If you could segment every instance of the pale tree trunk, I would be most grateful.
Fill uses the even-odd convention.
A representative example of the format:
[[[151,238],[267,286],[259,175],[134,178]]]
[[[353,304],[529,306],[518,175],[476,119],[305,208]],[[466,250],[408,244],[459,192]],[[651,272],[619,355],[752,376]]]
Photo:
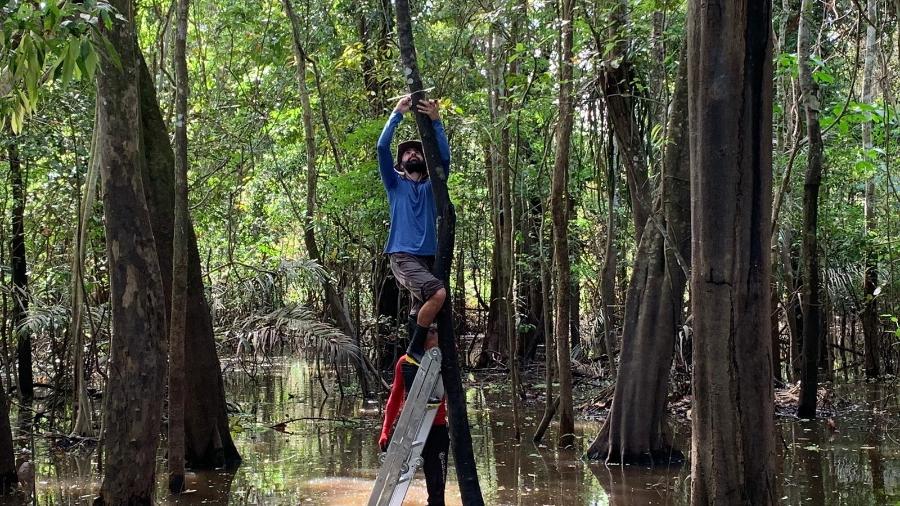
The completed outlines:
[[[483,506],[484,502],[480,487],[470,431],[465,395],[460,373],[457,349],[458,343],[453,330],[452,297],[448,297],[436,318],[438,328],[439,344],[442,355],[441,372],[447,399],[449,430],[462,503],[468,506]],[[437,253],[432,273],[448,287],[452,265],[455,238],[456,214],[447,189],[447,169],[443,167],[432,122],[426,115],[416,112],[415,118],[425,157],[438,217],[437,236]],[[422,91],[424,87],[419,73],[408,1],[396,0],[397,30],[403,70],[412,99],[412,111],[416,108],[418,101],[426,98]]]
[[[292,34],[292,48],[296,68],[298,89],[303,113],[303,123],[306,151],[307,178],[304,240],[309,256],[321,266],[325,267],[315,236],[315,217],[318,177],[316,163],[317,152],[312,108],[310,104],[310,96],[306,81],[307,54],[302,44],[302,36],[300,30],[300,22],[293,8],[291,0],[282,0],[282,4],[291,26]],[[328,307],[339,328],[348,335],[355,338],[356,332],[348,311],[333,283],[327,278],[323,283]]]
[[[24,216],[26,201],[26,184],[23,174],[21,161],[15,140],[13,136],[7,147],[10,170],[10,182],[12,198],[10,252],[13,306],[11,316],[11,322],[17,344],[16,348],[18,371],[17,381],[19,395],[22,400],[28,402],[34,398],[33,381],[31,335],[27,328],[19,328],[28,313],[28,281],[24,229]]]
[[[819,22],[821,6],[812,0],[802,0],[798,32],[799,81],[802,94],[802,102],[805,113],[807,136],[809,140],[807,166],[804,183],[802,256],[804,281],[802,302],[803,312],[803,357],[800,400],[797,414],[802,418],[814,418],[816,414],[816,398],[818,383],[818,361],[821,326],[821,294],[817,232],[819,191],[823,169],[823,145],[819,120],[818,87],[812,76],[812,50]]]
[[[865,370],[867,378],[875,378],[879,376],[879,337],[877,303],[874,293],[878,284],[877,255],[871,243],[876,225],[875,212],[875,181],[874,175],[866,181],[865,194],[865,235],[866,239],[863,312],[861,316],[865,347]],[[874,67],[878,48],[876,27],[867,23],[866,44],[862,88],[862,102],[871,105],[874,99],[873,86]],[[872,133],[872,120],[862,123],[862,145],[864,156],[868,159],[873,146]],[[867,0],[867,17],[874,22],[876,18],[876,0]]]
[[[502,67],[505,57],[501,49],[500,36],[492,30],[487,39],[488,83],[489,110],[492,123],[496,125],[506,125],[500,129],[499,136],[493,137],[485,149],[486,173],[489,190],[492,232],[494,237],[491,268],[491,293],[489,306],[487,327],[476,365],[482,368],[499,360],[505,361],[510,349],[508,336],[509,310],[505,299],[509,275],[508,271],[506,230],[509,218],[504,209],[504,182],[509,161],[509,129],[504,117],[505,113],[504,103],[505,99]]]
[[[511,398],[513,409],[513,417],[516,441],[521,441],[521,387],[519,375],[520,354],[518,333],[516,323],[515,270],[515,234],[513,233],[515,221],[512,202],[512,164],[510,158],[511,137],[509,128],[512,105],[509,93],[510,87],[503,83],[504,101],[502,108],[505,119],[501,137],[502,163],[500,169],[500,186],[501,206],[503,218],[501,231],[503,267],[503,293],[506,336],[510,377],[512,387]],[[514,13],[510,31],[510,38],[507,42],[508,53],[512,53],[517,45],[524,12],[517,8]],[[509,71],[504,78],[513,81],[518,78],[519,70],[518,58],[509,64]]]
[[[74,391],[76,396],[73,428],[70,435],[74,437],[91,437],[96,434],[93,424],[93,411],[87,387],[88,380],[85,376],[84,341],[84,333],[82,327],[82,319],[85,308],[84,304],[85,296],[83,272],[89,220],[93,213],[97,195],[97,185],[100,169],[100,159],[97,147],[98,140],[101,135],[95,111],[95,117],[88,170],[84,184],[84,188],[75,235],[75,249],[72,261],[72,317],[70,327],[70,334],[72,341],[72,354],[75,371]]]
[[[552,176],[550,205],[553,224],[553,252],[556,269],[556,301],[555,335],[560,395],[560,420],[558,430],[558,445],[566,447],[574,445],[574,417],[569,333],[570,317],[570,269],[568,239],[568,179],[570,142],[573,125],[572,83],[573,75],[572,59],[573,53],[573,16],[574,0],[560,0],[560,20],[562,24],[559,60],[559,119],[556,132],[556,152]]]
[[[647,222],[636,253],[634,267],[625,302],[625,317],[619,367],[611,410],[599,434],[587,452],[589,458],[615,462],[649,465],[664,465],[682,460],[684,455],[671,447],[664,423],[669,374],[674,351],[675,337],[681,325],[687,265],[690,254],[690,189],[688,185],[690,163],[687,135],[687,77],[686,63],[683,57],[675,89],[663,167],[662,191],[653,214]]]
[[[175,201],[173,227],[172,295],[169,328],[169,352],[168,453],[169,491],[174,494],[179,494],[185,490],[185,418],[184,414],[185,400],[185,335],[187,311],[188,247],[186,229],[188,206],[188,194],[187,175],[188,168],[187,135],[189,86],[186,56],[186,43],[189,0],[177,0],[176,31],[174,54],[176,86],[175,95],[175,134],[174,138],[175,160],[174,178],[175,182]]]
[[[119,57],[120,65],[105,58],[102,72],[98,73],[98,125],[103,135],[99,142],[107,250],[109,262],[111,319],[112,332],[107,386],[104,394],[104,444],[106,460],[98,504],[152,504],[154,499],[156,455],[159,438],[165,371],[166,320],[162,278],[141,176],[142,152],[139,80],[134,27],[134,6],[130,0],[117,0],[111,3],[123,17],[105,34]]]
[[[185,365],[185,397],[191,401],[185,403],[185,454],[187,465],[192,468],[207,469],[220,467],[235,468],[241,460],[230,434],[222,375],[213,332],[211,314],[205,296],[202,268],[194,229],[188,214],[184,224],[188,249],[187,284],[187,311],[191,317],[187,319],[184,337],[186,354],[192,358]],[[139,49],[137,56],[141,74],[140,88],[143,153],[142,175],[164,287],[167,311],[171,309],[174,211],[175,205],[174,154],[149,72]]]
[[[773,393],[771,363],[770,309],[772,152],[772,81],[771,0],[690,0],[688,18],[689,106],[692,210],[692,260],[691,293],[694,338],[691,501],[692,505],[776,505]]]

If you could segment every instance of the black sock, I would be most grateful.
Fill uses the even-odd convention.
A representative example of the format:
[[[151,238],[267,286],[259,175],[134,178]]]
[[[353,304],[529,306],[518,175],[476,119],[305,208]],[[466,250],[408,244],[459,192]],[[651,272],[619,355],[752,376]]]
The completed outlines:
[[[411,338],[407,351],[407,355],[412,358],[417,362],[421,362],[425,352],[424,347],[425,342],[429,329],[428,327],[423,327],[417,324]]]
[[[417,314],[408,314],[407,328],[408,342],[412,342],[413,337],[417,326]]]

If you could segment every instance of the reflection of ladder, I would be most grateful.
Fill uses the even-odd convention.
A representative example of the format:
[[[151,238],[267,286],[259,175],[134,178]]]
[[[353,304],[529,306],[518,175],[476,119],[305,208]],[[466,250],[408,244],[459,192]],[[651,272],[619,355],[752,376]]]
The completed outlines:
[[[401,506],[416,470],[422,465],[421,453],[444,393],[440,374],[441,362],[441,353],[435,346],[426,352],[414,381],[408,392],[403,408],[368,502],[368,506]]]

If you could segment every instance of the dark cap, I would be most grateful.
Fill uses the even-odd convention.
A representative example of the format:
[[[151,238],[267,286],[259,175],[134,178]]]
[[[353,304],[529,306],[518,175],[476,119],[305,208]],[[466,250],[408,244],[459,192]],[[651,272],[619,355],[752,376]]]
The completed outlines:
[[[415,148],[424,154],[422,144],[420,140],[408,140],[399,143],[397,148],[396,159],[396,163],[400,164],[402,156],[407,150]]]

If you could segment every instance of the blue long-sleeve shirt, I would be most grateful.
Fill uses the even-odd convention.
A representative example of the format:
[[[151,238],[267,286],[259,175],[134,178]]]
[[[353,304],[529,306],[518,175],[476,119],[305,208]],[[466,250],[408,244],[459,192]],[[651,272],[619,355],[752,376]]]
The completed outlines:
[[[391,146],[395,129],[402,119],[402,114],[394,110],[389,118],[378,141],[377,150],[380,174],[387,193],[390,210],[390,230],[384,253],[404,253],[423,256],[430,256],[436,254],[436,234],[435,229],[436,213],[431,180],[427,178],[417,182],[410,179],[396,171]],[[445,173],[449,175],[450,151],[443,125],[440,120],[433,120],[436,138]]]

